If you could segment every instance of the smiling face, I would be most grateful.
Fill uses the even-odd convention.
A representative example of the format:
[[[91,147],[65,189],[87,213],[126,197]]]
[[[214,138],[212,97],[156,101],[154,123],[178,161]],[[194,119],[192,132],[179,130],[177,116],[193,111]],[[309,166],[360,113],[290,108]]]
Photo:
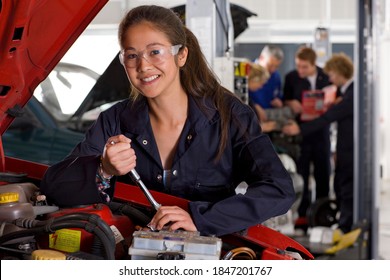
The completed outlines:
[[[150,98],[154,98],[164,94],[177,92],[182,90],[180,82],[180,67],[184,65],[186,60],[187,52],[186,48],[180,51],[178,55],[170,53],[172,44],[164,33],[153,27],[153,25],[145,21],[142,22],[132,26],[126,30],[123,42],[123,48],[139,55],[135,67],[125,67],[128,76],[132,85],[146,97]],[[156,50],[162,49],[169,52],[164,55],[165,58],[154,64],[152,59],[147,59],[148,55],[154,55]],[[154,52],[147,52],[151,50]]]

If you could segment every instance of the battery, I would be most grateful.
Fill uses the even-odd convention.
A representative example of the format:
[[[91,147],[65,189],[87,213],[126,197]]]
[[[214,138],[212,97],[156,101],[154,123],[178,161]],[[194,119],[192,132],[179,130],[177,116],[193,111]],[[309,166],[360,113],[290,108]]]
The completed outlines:
[[[220,238],[209,236],[201,236],[199,232],[179,231],[161,231],[157,232],[143,231],[135,231],[133,234],[133,240],[129,250],[129,254],[133,260],[145,260],[168,259],[204,260],[217,260],[220,258],[222,243]]]

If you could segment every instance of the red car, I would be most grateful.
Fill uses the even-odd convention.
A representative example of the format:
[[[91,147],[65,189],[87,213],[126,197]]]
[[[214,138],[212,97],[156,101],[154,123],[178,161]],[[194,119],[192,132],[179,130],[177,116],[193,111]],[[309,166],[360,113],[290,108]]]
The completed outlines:
[[[88,205],[76,208],[60,209],[54,205],[48,205],[39,192],[39,183],[48,166],[5,156],[0,140],[0,221],[6,224],[0,239],[0,258],[6,259],[128,259],[130,254],[135,259],[151,258],[150,251],[156,251],[157,243],[162,239],[190,247],[215,250],[213,254],[206,252],[194,254],[178,249],[176,255],[161,251],[154,257],[164,259],[185,259],[190,257],[228,259],[238,258],[245,259],[313,259],[312,254],[296,241],[262,225],[253,226],[244,232],[232,234],[220,238],[198,236],[182,232],[151,232],[147,238],[136,228],[140,222],[148,218],[148,214],[152,209],[150,202],[140,188],[122,183],[117,184],[115,192],[115,203],[108,205],[104,204]],[[76,5],[70,5],[68,1],[6,1],[2,0],[0,4],[0,133],[1,136],[31,97],[34,90],[47,76],[86,27],[107,2],[107,0],[89,0],[81,1]],[[164,205],[178,205],[186,210],[188,201],[161,193],[150,191],[155,200]]]

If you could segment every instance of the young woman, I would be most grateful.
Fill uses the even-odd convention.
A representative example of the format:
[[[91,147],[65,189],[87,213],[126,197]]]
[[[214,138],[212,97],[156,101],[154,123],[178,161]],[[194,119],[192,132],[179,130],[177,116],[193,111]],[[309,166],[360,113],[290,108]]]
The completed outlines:
[[[65,160],[49,168],[41,185],[41,190],[52,203],[63,206],[101,202],[109,200],[112,196],[117,178],[127,174],[135,168],[148,188],[189,199],[189,213],[176,206],[161,206],[152,219],[150,225],[159,230],[167,224],[170,230],[180,229],[218,236],[238,231],[284,213],[290,208],[295,196],[292,182],[274,150],[267,136],[262,134],[253,110],[220,85],[217,79],[209,68],[194,35],[171,10],[157,6],[141,6],[129,11],[119,26],[120,57],[133,89],[129,99],[115,105],[101,114],[84,139]],[[244,195],[235,193],[235,186],[244,181],[249,185]]]

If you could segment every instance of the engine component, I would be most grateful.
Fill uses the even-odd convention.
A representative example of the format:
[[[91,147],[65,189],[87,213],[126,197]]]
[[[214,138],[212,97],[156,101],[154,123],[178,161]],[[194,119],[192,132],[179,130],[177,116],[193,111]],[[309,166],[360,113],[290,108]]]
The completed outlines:
[[[93,224],[92,233],[89,227],[83,228],[77,227],[70,225],[54,232],[44,238],[39,239],[39,244],[44,248],[49,248],[69,253],[74,253],[79,251],[86,252],[90,252],[97,256],[107,258],[107,256],[104,252],[103,247],[101,242],[106,238],[95,238],[97,233],[93,231],[101,229],[110,240],[110,249],[115,255],[115,259],[122,258],[127,252],[126,242],[130,243],[130,241],[125,239],[130,237],[135,228],[134,224],[127,216],[119,215],[113,215],[109,207],[104,204],[96,204],[83,207],[79,207],[62,209],[56,212],[47,215],[47,219],[54,219],[54,221],[59,221],[64,222],[68,221],[72,223],[78,220],[83,222],[87,221]]]
[[[66,255],[64,253],[57,251],[53,250],[49,250],[42,249],[38,250],[33,251],[31,259],[34,260],[64,260],[66,259]]]
[[[136,231],[133,235],[133,241],[128,253],[131,255],[131,259],[139,260],[156,259],[172,259],[201,260],[212,259],[217,260],[220,258],[222,243],[221,239],[216,237],[200,236],[199,232],[177,231],[161,231],[157,232],[143,231]]]
[[[34,212],[33,207],[30,203],[23,202],[19,202],[19,193],[13,192],[8,192],[4,193],[0,193],[0,222],[7,221],[12,221],[16,219],[21,217],[30,218],[34,218],[35,216]]]
[[[245,255],[251,260],[257,259],[256,258],[256,253],[251,249],[247,247],[241,247],[230,250],[226,253],[222,259],[225,260],[232,260],[236,257],[240,255]]]

